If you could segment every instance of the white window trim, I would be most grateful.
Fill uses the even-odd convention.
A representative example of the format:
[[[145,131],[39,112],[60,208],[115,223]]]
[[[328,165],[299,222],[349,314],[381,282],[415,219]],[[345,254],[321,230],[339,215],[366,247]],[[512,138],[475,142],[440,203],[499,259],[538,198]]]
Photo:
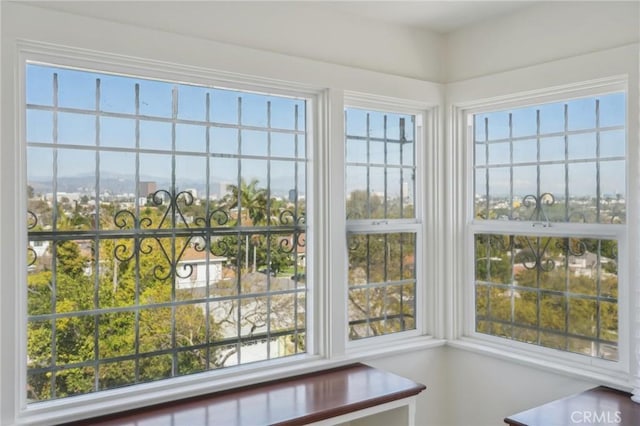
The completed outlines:
[[[412,115],[416,116],[415,153],[416,174],[415,179],[415,219],[393,219],[372,229],[375,220],[354,220],[347,225],[345,219],[345,240],[348,232],[363,233],[416,232],[416,312],[415,329],[384,335],[365,338],[352,341],[345,334],[347,351],[352,352],[371,350],[382,345],[392,344],[427,335],[433,335],[435,296],[434,264],[437,260],[429,254],[438,252],[433,247],[435,243],[434,238],[427,238],[435,225],[426,208],[427,203],[432,204],[435,197],[434,185],[435,179],[434,169],[430,166],[433,162],[437,136],[438,109],[436,105],[354,92],[346,91],[344,98],[344,108],[355,108],[386,113],[394,113]],[[348,279],[348,265],[345,264],[342,280],[346,283]],[[346,302],[348,295],[348,285],[344,285],[343,296]],[[346,144],[343,131],[341,148],[344,154]],[[348,321],[345,303],[345,317]],[[341,199],[344,206],[345,196]],[[419,265],[419,259],[425,260]]]
[[[20,141],[13,149],[15,169],[11,181],[20,186],[26,183],[25,66],[27,60],[101,72],[204,85],[273,94],[307,97],[315,102],[308,107],[307,122],[310,126],[308,138],[308,191],[310,199],[337,200],[308,206],[310,221],[307,244],[316,248],[312,255],[308,274],[313,275],[315,283],[327,283],[331,285],[308,285],[314,301],[309,304],[308,341],[309,353],[221,370],[163,380],[56,400],[27,405],[22,387],[26,382],[26,287],[2,289],[3,297],[8,296],[15,301],[3,314],[3,336],[11,336],[15,350],[3,359],[15,366],[13,377],[2,381],[2,393],[11,397],[4,401],[16,423],[33,425],[76,420],[197,395],[319,370],[379,357],[442,346],[445,342],[424,334],[426,326],[420,325],[421,333],[403,334],[393,339],[394,345],[382,345],[384,339],[362,347],[347,348],[346,326],[334,326],[341,317],[346,321],[346,289],[344,268],[334,268],[344,262],[344,249],[335,246],[334,241],[345,241],[344,214],[344,198],[336,198],[336,187],[343,186],[344,176],[335,172],[335,168],[344,162],[343,122],[344,112],[344,91],[207,69],[58,46],[35,42],[19,41],[14,53],[15,78],[13,140]],[[12,198],[14,208],[7,216],[15,225],[16,247],[27,247],[25,208],[27,199],[24,191],[14,191],[2,199]],[[10,265],[26,264],[26,250],[14,250],[2,261]],[[431,108],[433,116],[437,114],[436,105],[398,101],[405,107]],[[26,282],[26,269],[14,268],[12,282]],[[9,333],[7,319],[18,319]],[[422,301],[418,301],[417,310],[428,311]]]
[[[448,345],[561,372],[572,376],[597,380],[603,383],[630,389],[632,382],[633,363],[638,362],[634,355],[633,317],[634,301],[632,296],[635,284],[631,282],[636,275],[636,267],[629,257],[632,250],[632,243],[628,237],[634,222],[638,220],[638,213],[633,207],[636,203],[628,201],[636,196],[630,183],[635,181],[638,172],[631,162],[635,151],[630,148],[630,134],[636,122],[630,116],[630,103],[636,101],[630,92],[627,76],[613,76],[601,79],[455,104],[451,105],[450,138],[452,145],[452,169],[458,171],[457,175],[451,177],[457,184],[448,206],[460,231],[453,244],[453,258],[461,259],[448,264],[456,286],[453,292],[454,313],[448,317],[452,325]],[[627,119],[626,128],[627,150],[627,179],[626,188],[628,212],[626,225],[566,224],[533,230],[531,224],[515,223],[506,223],[502,221],[477,221],[473,219],[473,153],[468,118],[472,114],[530,106],[604,94],[623,90],[627,95]],[[616,238],[619,242],[619,362],[613,362],[487,335],[475,332],[474,271],[472,263],[463,259],[473,259],[473,235],[485,231],[498,231],[510,234],[537,235],[567,235],[567,229],[575,230],[578,235]]]

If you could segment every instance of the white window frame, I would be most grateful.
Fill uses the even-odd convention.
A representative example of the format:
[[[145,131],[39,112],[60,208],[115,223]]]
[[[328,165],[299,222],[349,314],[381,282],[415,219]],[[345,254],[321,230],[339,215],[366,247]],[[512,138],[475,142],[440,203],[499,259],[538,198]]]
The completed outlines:
[[[318,174],[316,141],[319,137],[318,130],[325,120],[320,111],[323,100],[323,89],[245,76],[139,60],[132,61],[119,57],[94,53],[78,52],[73,49],[46,47],[31,43],[23,43],[20,47],[17,64],[19,81],[16,99],[20,147],[18,164],[21,184],[26,188],[26,104],[25,93],[26,77],[25,73],[27,62],[39,63],[65,67],[180,83],[185,82],[258,93],[299,97],[307,100],[307,218],[308,224],[307,247],[315,247],[314,235],[318,232],[316,184]],[[324,350],[319,334],[319,318],[317,314],[321,293],[311,280],[308,284],[307,343],[307,352],[303,354],[194,375],[183,376],[73,397],[27,404],[24,392],[17,392],[16,411],[26,422],[38,422],[44,419],[65,419],[82,411],[87,415],[87,401],[93,401],[102,410],[109,401],[129,402],[143,400],[149,404],[160,398],[165,399],[161,394],[183,397],[211,388],[210,382],[214,379],[219,389],[241,385],[247,381],[246,376],[252,374],[256,377],[282,374],[293,366],[304,366],[320,359]],[[26,389],[26,339],[27,335],[26,308],[26,286],[20,286],[18,290],[17,316],[16,371],[18,389]],[[22,191],[17,191],[16,195],[20,209],[16,213],[18,230],[26,229],[25,207],[27,195]],[[18,263],[26,265],[27,232],[19,231],[20,239],[18,245],[26,250],[18,250],[16,256]],[[308,275],[313,276],[317,258],[316,253],[309,253]],[[17,268],[16,274],[19,282],[27,282],[27,268]]]
[[[634,361],[631,316],[634,300],[625,296],[630,294],[631,288],[630,279],[633,275],[629,258],[631,243],[628,238],[630,223],[639,219],[629,200],[635,197],[630,184],[633,174],[630,163],[629,134],[632,121],[629,117],[629,91],[626,75],[607,78],[501,97],[470,102],[453,106],[452,134],[457,142],[456,151],[460,154],[459,165],[464,172],[462,191],[461,213],[457,215],[463,228],[457,247],[460,255],[458,265],[462,270],[459,276],[461,293],[457,299],[457,311],[461,313],[454,320],[458,338],[450,344],[554,369],[560,368],[568,373],[596,378],[607,383],[628,385],[630,365]],[[624,225],[605,224],[553,223],[548,227],[535,227],[525,222],[474,219],[474,193],[473,114],[513,109],[607,94],[613,92],[624,92],[627,100],[625,129],[626,145],[626,181],[627,219]],[[618,361],[609,361],[475,332],[475,307],[474,234],[492,233],[503,235],[556,236],[577,236],[618,240],[618,312],[619,322]]]
[[[385,110],[407,110],[422,112],[430,135],[423,138],[427,147],[416,159],[416,165],[427,165],[427,157],[434,158],[436,147],[428,142],[438,140],[439,130],[438,99],[430,103],[367,95],[308,84],[290,83],[272,79],[118,55],[35,42],[18,41],[12,59],[15,75],[13,113],[4,117],[13,122],[11,132],[16,145],[10,149],[15,166],[10,182],[26,187],[26,125],[25,70],[28,61],[100,72],[177,82],[301,97],[311,100],[307,107],[307,200],[324,200],[307,205],[308,229],[306,245],[315,248],[308,258],[307,275],[313,278],[307,283],[309,295],[307,353],[268,361],[97,392],[27,405],[22,386],[26,384],[26,286],[3,288],[3,295],[13,299],[12,308],[3,313],[3,319],[16,318],[9,334],[15,350],[2,358],[15,366],[13,377],[3,379],[2,392],[12,389],[12,396],[3,402],[7,408],[3,415],[19,423],[32,425],[75,420],[169,401],[324,369],[377,357],[442,346],[446,342],[429,336],[427,326],[435,323],[435,303],[431,295],[436,293],[431,275],[417,277],[417,289],[424,288],[416,298],[416,310],[422,315],[416,321],[416,330],[367,340],[365,345],[349,344],[346,333],[347,289],[344,256],[346,252],[344,205],[343,190],[333,191],[338,187],[344,187],[344,174],[334,172],[344,166],[344,137],[343,126],[345,93],[350,99],[372,99]],[[15,248],[2,265],[27,265],[26,190],[3,195],[3,200],[11,199],[14,207],[7,215],[15,224]],[[435,198],[435,169],[431,168],[424,184],[429,196]],[[27,268],[16,268],[11,271],[11,282],[27,283]],[[435,241],[427,243],[420,250],[423,257],[437,252]],[[437,225],[430,220],[428,232],[435,232]],[[3,333],[11,326],[3,321]],[[416,178],[425,181],[425,175]],[[380,344],[393,341],[393,345]]]
[[[348,333],[345,337],[348,351],[367,350],[383,344],[405,341],[429,334],[435,334],[428,328],[435,323],[432,316],[434,314],[433,303],[435,291],[434,284],[432,257],[427,253],[433,253],[432,244],[427,243],[427,224],[432,222],[426,215],[426,200],[432,201],[435,196],[434,185],[434,168],[430,167],[430,160],[434,159],[435,142],[437,135],[437,124],[438,110],[434,105],[376,96],[354,92],[345,92],[344,109],[353,108],[384,113],[406,114],[415,116],[414,160],[415,168],[415,218],[393,219],[386,220],[372,219],[345,221],[345,242],[348,233],[361,234],[415,232],[416,236],[415,257],[416,264],[415,313],[415,329],[354,340],[349,340]],[[348,328],[348,284],[344,284],[343,296],[345,303],[345,327]],[[346,263],[342,281],[348,283],[348,266]],[[342,152],[345,153],[346,141],[343,134]],[[345,258],[348,258],[348,250],[345,244]],[[345,197],[340,201],[345,205]],[[425,172],[428,167],[431,174]],[[346,167],[342,173],[346,175]],[[428,263],[432,267],[424,267]]]

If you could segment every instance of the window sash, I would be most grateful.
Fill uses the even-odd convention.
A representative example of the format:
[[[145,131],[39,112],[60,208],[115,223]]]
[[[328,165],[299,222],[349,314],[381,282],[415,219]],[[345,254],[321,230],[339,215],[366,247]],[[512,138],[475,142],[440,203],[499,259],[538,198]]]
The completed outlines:
[[[181,258],[188,246],[176,247],[175,238],[186,238],[189,243],[196,244],[193,249],[207,252],[195,239],[201,240],[205,243],[212,243],[217,238],[237,237],[239,246],[243,239],[257,234],[267,236],[267,248],[272,236],[281,240],[270,243],[272,248],[279,248],[289,252],[305,245],[307,229],[306,221],[299,218],[295,211],[281,213],[279,219],[275,220],[268,215],[265,226],[247,226],[241,223],[242,215],[238,214],[239,228],[225,227],[230,218],[228,213],[215,210],[204,217],[186,221],[183,209],[193,204],[195,198],[190,192],[160,189],[150,194],[151,205],[166,207],[166,213],[158,223],[151,223],[151,219],[136,216],[140,211],[141,207],[138,201],[134,203],[136,207],[135,212],[120,210],[111,218],[118,229],[104,230],[96,223],[93,229],[67,231],[59,229],[56,217],[57,208],[53,209],[52,230],[35,229],[39,225],[37,216],[31,212],[28,218],[29,240],[33,242],[34,247],[40,242],[48,242],[53,251],[53,259],[58,245],[80,239],[96,246],[105,241],[114,241],[115,246],[114,253],[119,253],[121,262],[134,259],[137,266],[148,250],[143,247],[145,241],[155,240],[158,245],[157,250],[163,252],[169,263],[163,269],[169,272],[169,277],[176,283],[172,284],[171,299],[165,303],[145,304],[144,309],[171,309],[171,330],[176,328],[175,311],[201,304],[221,303],[233,299],[238,306],[246,301],[259,296],[256,292],[230,297],[209,297],[209,285],[204,299],[178,300],[176,293],[180,277],[179,268],[194,272],[192,264],[184,264]],[[105,308],[99,304],[92,309],[74,310],[67,313],[57,313],[30,315],[28,323],[65,321],[75,318],[85,317],[94,324],[94,349],[99,351],[100,341],[98,322],[100,316],[117,315],[133,315],[138,318],[141,308],[137,307],[138,293],[138,284],[136,284],[136,306],[117,308]],[[151,119],[138,113],[138,105],[135,114],[120,114],[86,109],[58,107],[57,102],[57,85],[54,77],[54,99],[52,106],[26,105],[26,111],[51,111],[55,116],[59,113],[71,113],[92,116],[97,120],[103,117],[114,118],[130,118],[138,121]],[[128,152],[138,155],[145,150],[138,148],[113,148],[103,147],[98,143],[99,128],[96,126],[96,146],[92,148],[73,144],[67,145],[60,144],[56,139],[57,134],[54,120],[53,140],[49,143],[28,141],[28,147],[52,149],[54,156],[58,149],[68,148],[80,152],[88,152],[95,156],[104,151],[111,152]],[[96,359],[90,362],[73,362],[59,368],[54,366],[32,370],[30,374],[48,374],[54,371],[66,371],[75,368],[86,368],[94,365],[96,378],[101,366],[107,363],[136,361],[136,382],[138,382],[138,349],[134,355],[120,356]],[[294,137],[311,135],[312,124],[310,120],[313,98],[305,95],[303,98],[310,107],[303,116],[308,128],[300,131],[296,121],[296,128],[291,131],[282,131],[271,128],[269,110],[266,127],[218,124],[218,127],[234,128],[238,130],[238,135],[244,129],[254,131],[258,129],[290,134]],[[172,149],[163,153],[174,160],[180,152],[175,150],[176,140],[175,127],[180,124],[198,125],[210,129],[215,125],[208,121],[192,121],[180,122],[176,116],[176,96],[174,91],[173,100],[173,117],[168,119],[152,118],[155,122],[165,122],[172,126]],[[278,297],[294,296],[297,308],[299,296],[303,295],[302,302],[309,306],[305,299],[312,295],[307,286],[281,291],[270,287],[268,283],[277,281],[266,276],[267,290],[264,294],[268,305]],[[167,355],[173,358],[172,376],[180,375],[176,368],[176,360],[186,349],[203,350],[209,351],[212,347],[222,346],[224,342],[209,342],[207,330],[207,343],[180,348],[176,347],[169,351],[146,351],[144,355]],[[304,316],[304,331],[300,333],[296,325],[294,335],[308,338],[313,334],[313,318],[306,317],[307,307],[302,311]],[[32,266],[36,265],[38,254],[35,249],[29,247],[28,263]],[[306,157],[299,159],[297,155],[293,160],[298,170],[298,163],[302,161],[301,171],[305,176],[308,162]],[[267,333],[265,338],[269,341],[278,333],[269,332],[270,321],[267,321]],[[102,267],[96,255],[91,264],[97,270]],[[168,246],[164,246],[158,237],[168,238],[173,241]],[[124,239],[133,242],[133,246],[128,248],[120,242]],[[239,330],[238,338],[227,343],[237,345],[238,339],[243,340]],[[55,186],[56,176],[54,171],[54,207],[57,202]],[[98,96],[95,105],[99,104],[100,83],[96,83]],[[171,186],[175,186],[175,163],[172,167],[173,182]],[[207,265],[216,254],[206,254]],[[207,309],[206,327],[209,331],[209,309]],[[55,388],[55,374],[51,374],[52,389]],[[260,341],[260,337],[250,336],[249,341]],[[58,262],[54,261],[51,266],[55,276],[55,269]],[[298,338],[294,337],[294,346],[298,349]],[[96,284],[99,280],[99,274],[93,274]],[[99,170],[96,174],[96,182],[100,183]],[[293,239],[283,241],[289,234],[293,235]],[[298,322],[298,314],[294,313],[294,322]],[[211,272],[207,266],[205,275],[209,276]],[[307,147],[311,146],[309,138],[306,138]],[[138,334],[138,323],[136,318],[136,337]],[[249,92],[242,91],[244,95],[252,96]],[[243,154],[239,153],[237,157],[239,162]],[[140,104],[136,92],[136,105]],[[136,181],[136,188],[140,188],[140,182]],[[207,131],[207,145],[209,142],[209,131]],[[136,266],[137,276],[141,267]],[[153,272],[156,273],[161,269],[153,268]],[[313,347],[312,341],[308,340],[309,346]],[[302,282],[296,277],[295,283]],[[294,185],[298,186],[298,176]],[[306,182],[307,189],[312,186]],[[56,341],[55,332],[52,338]],[[267,258],[271,251],[267,250]]]
[[[422,323],[424,316],[422,299],[425,290],[418,284],[423,282],[421,263],[414,261],[423,255],[422,224],[422,163],[424,148],[424,131],[422,123],[424,113],[403,106],[386,104],[375,99],[365,101],[351,102],[347,99],[345,110],[345,128],[344,141],[347,152],[345,163],[345,179],[349,180],[348,167],[362,166],[367,168],[367,182],[369,182],[369,173],[379,172],[383,174],[385,183],[384,214],[373,217],[350,216],[347,207],[346,230],[348,240],[355,238],[386,238],[390,235],[413,235],[414,241],[413,277],[408,280],[378,282],[356,285],[352,282],[347,290],[349,300],[354,291],[367,295],[358,311],[356,302],[352,300],[348,301],[349,346],[368,345],[367,341],[416,335],[422,332]],[[394,139],[387,134],[388,114],[414,117],[411,129],[400,130],[400,137],[412,135],[411,150],[412,159],[406,160],[401,151],[398,166],[405,171],[400,175],[406,177],[407,173],[411,173],[413,186],[411,198],[413,202],[413,215],[388,216],[387,211],[387,171],[395,169],[394,163],[389,163],[386,148],[383,157],[377,159],[382,161],[372,160],[371,143],[394,143]],[[412,301],[400,296],[400,307],[404,299],[412,306],[413,311],[409,313],[411,320],[408,324],[405,319],[405,310],[396,318],[387,317],[387,310],[380,308],[383,315],[379,318],[372,314],[375,301],[371,302],[370,298],[379,296],[386,301],[388,292],[397,286],[404,289],[413,288]],[[349,111],[366,116],[366,128],[360,136],[350,135]],[[348,154],[349,146],[354,140],[367,144],[360,159]],[[382,130],[378,129],[379,139],[371,128],[371,114],[376,114]],[[409,119],[405,118],[400,121],[400,127],[409,123]],[[401,327],[394,329],[394,321],[400,321]],[[347,257],[351,251],[347,242]],[[386,271],[388,262],[382,261]],[[345,195],[349,196],[347,188]]]
[[[560,102],[571,99],[601,95],[617,92],[626,92],[626,82],[618,77],[605,80],[575,85],[571,87],[542,90],[537,94],[515,95],[496,100],[474,102],[456,107],[456,115],[460,128],[461,139],[465,144],[461,151],[464,159],[460,164],[468,171],[465,181],[465,218],[466,228],[464,240],[466,248],[465,252],[468,259],[474,259],[473,241],[476,235],[484,234],[524,235],[533,237],[546,236],[560,237],[565,236],[617,240],[619,248],[619,294],[626,294],[628,283],[627,224],[550,222],[545,220],[537,221],[513,221],[476,219],[474,215],[473,188],[475,164],[473,160],[474,154],[472,117],[476,114],[527,107],[535,107],[541,104]],[[464,334],[494,347],[511,347],[523,354],[536,354],[542,357],[558,357],[562,359],[584,365],[588,364],[601,368],[619,371],[627,371],[629,360],[629,326],[623,321],[619,322],[618,361],[614,363],[571,353],[555,353],[550,356],[548,348],[534,346],[476,332],[475,287],[475,274],[471,262],[465,262],[467,266],[463,275],[466,279],[464,302]],[[618,301],[618,319],[628,318],[629,310],[627,298],[621,297]],[[625,115],[628,119],[626,111],[628,107],[625,102]]]

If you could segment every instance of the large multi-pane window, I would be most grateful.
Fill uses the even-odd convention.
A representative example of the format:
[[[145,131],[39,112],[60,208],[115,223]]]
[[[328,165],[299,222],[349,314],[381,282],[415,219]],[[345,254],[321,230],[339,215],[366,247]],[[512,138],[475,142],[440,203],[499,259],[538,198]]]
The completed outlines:
[[[345,114],[347,242],[348,254],[348,318],[349,338],[353,340],[416,329],[416,253],[419,237],[419,224],[416,213],[416,119],[415,115],[351,108],[347,108]]]
[[[619,324],[618,281],[619,252],[626,230],[626,171],[625,92],[612,93],[528,107],[472,114],[474,165],[474,215],[471,226],[474,248],[475,292],[475,328],[476,332],[609,360],[618,361]]]
[[[27,391],[29,401],[42,401],[303,353],[307,350],[308,299],[306,242],[308,99],[154,80],[31,63],[26,65],[26,129],[28,201]]]

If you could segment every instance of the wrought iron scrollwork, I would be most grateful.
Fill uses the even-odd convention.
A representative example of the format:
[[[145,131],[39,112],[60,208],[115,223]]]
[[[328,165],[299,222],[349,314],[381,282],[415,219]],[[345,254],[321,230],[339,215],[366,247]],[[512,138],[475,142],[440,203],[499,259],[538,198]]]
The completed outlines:
[[[541,272],[549,272],[555,269],[556,263],[552,258],[547,257],[546,253],[551,241],[551,238],[545,238],[537,237],[533,238],[525,237],[524,239],[526,242],[528,249],[521,252],[521,256],[522,260],[521,263],[527,270],[537,270]]]
[[[37,226],[38,222],[38,218],[37,218],[36,214],[31,211],[27,211],[27,230],[29,231],[33,229]],[[33,247],[29,246],[27,248],[28,253],[27,260],[27,267],[34,265],[37,261],[37,257],[38,259],[37,253]]]
[[[27,211],[27,230],[31,230],[35,228],[36,227],[38,223],[38,219],[36,215],[36,214],[31,211]]]
[[[225,238],[215,237],[209,245],[209,250],[212,255],[220,257],[226,257],[231,253],[232,249],[231,245]]]
[[[229,214],[225,211],[221,209],[216,209],[211,211],[206,218],[200,217],[195,218],[194,221],[195,224],[202,227],[208,227],[212,228],[218,226],[224,226],[229,222],[230,218]]]
[[[238,238],[238,231],[224,227],[232,220],[229,212],[219,208],[212,210],[204,217],[195,217],[190,223],[186,217],[183,208],[194,204],[194,198],[190,191],[182,191],[174,194],[164,189],[160,189],[149,196],[149,202],[156,207],[166,206],[159,221],[155,222],[149,217],[137,218],[134,213],[128,210],[118,211],[113,218],[115,226],[119,229],[136,231],[131,236],[133,243],[118,243],[113,250],[114,257],[122,262],[130,261],[137,254],[149,254],[156,250],[161,253],[162,262],[152,267],[153,275],[157,280],[166,280],[173,276],[183,279],[190,277],[194,271],[194,265],[180,261],[189,247],[199,253],[208,250],[211,255],[218,257],[226,257],[231,255],[235,246],[229,238]],[[288,254],[294,253],[297,248],[305,246],[305,227],[306,219],[304,215],[297,215],[292,210],[282,210],[277,219],[280,225],[291,228],[289,237],[278,240],[277,248],[280,252]]]
[[[27,265],[28,267],[34,265],[36,262],[38,257],[36,252],[32,247],[28,247],[27,249],[28,253],[27,260]]]
[[[583,256],[587,251],[587,245],[583,241],[572,238],[565,238],[556,242],[556,247],[566,252],[567,255],[572,256]]]
[[[533,211],[528,220],[533,220],[540,221],[549,222],[549,218],[547,214],[545,206],[552,206],[555,202],[555,197],[550,193],[543,193],[538,196],[531,194],[524,197],[522,201],[522,205],[528,208],[534,206]]]

